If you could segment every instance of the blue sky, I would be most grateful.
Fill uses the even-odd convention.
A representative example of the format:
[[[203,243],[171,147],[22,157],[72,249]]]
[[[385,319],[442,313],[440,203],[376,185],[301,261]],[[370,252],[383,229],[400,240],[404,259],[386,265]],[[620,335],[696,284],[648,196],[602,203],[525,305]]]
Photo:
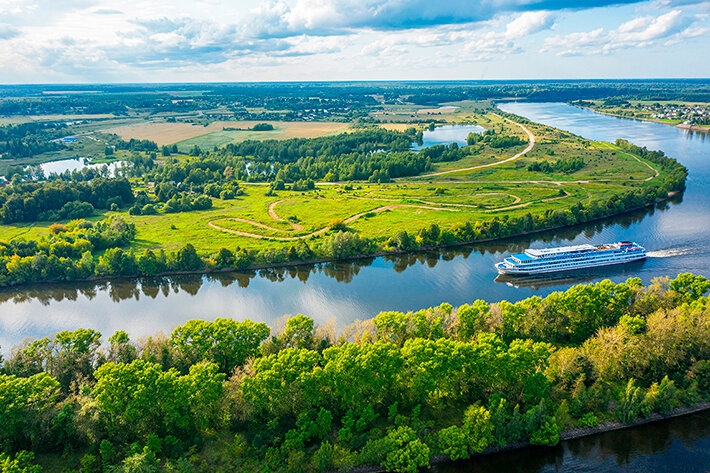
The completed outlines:
[[[707,47],[710,43],[710,1],[680,0],[633,1],[593,0],[564,1],[558,0],[271,0],[265,1],[243,0],[121,0],[0,0],[0,83],[353,80],[613,78],[710,77]]]

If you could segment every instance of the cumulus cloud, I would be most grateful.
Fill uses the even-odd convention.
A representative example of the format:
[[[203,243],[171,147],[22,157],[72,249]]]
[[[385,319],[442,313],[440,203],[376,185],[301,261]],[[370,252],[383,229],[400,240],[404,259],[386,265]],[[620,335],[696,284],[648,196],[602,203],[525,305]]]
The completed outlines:
[[[476,61],[491,60],[497,57],[520,52],[521,48],[517,45],[516,41],[528,36],[550,28],[554,25],[554,15],[547,10],[537,12],[526,12],[518,15],[506,24],[501,25],[496,22],[488,22],[469,27],[441,28],[431,28],[389,33],[364,47],[362,53],[366,55],[381,55],[404,54],[412,48],[429,48],[447,46],[454,46],[458,48],[457,58],[461,60]],[[499,32],[493,28],[498,27]]]
[[[0,40],[5,40],[14,38],[20,35],[20,31],[16,28],[10,25],[4,24],[0,24]]]
[[[707,20],[699,20],[705,0],[516,0],[449,0],[441,3],[428,0],[226,0],[124,0],[119,4],[111,0],[0,0],[0,66],[8,70],[9,66],[66,72],[82,79],[94,69],[103,74],[175,69],[214,70],[236,64],[248,67],[305,63],[314,56],[313,63],[335,61],[346,51],[350,62],[356,56],[366,63],[381,60],[391,69],[394,62],[424,67],[434,62],[448,63],[496,60],[525,50],[540,49],[561,55],[605,53],[626,48],[657,44],[669,45],[708,34]],[[596,28],[548,38],[558,20],[580,10],[634,4],[631,8],[613,10],[634,11],[637,17],[627,22],[606,20]]]
[[[642,0],[587,0],[583,2],[577,2],[557,0],[481,0],[473,4],[468,0],[450,0],[443,2],[434,2],[426,0],[297,0],[291,4],[283,0],[272,0],[253,11],[254,26],[261,29],[261,34],[280,34],[308,32],[312,34],[330,34],[345,29],[368,28],[376,30],[392,30],[417,28],[488,21],[501,14],[505,14],[591,8],[603,6],[638,3]],[[536,22],[545,21],[544,15],[534,15],[523,18],[515,28],[534,28]]]
[[[684,37],[698,36],[707,32],[706,28],[699,27],[694,24],[697,18],[692,18],[685,15],[679,10],[673,10],[661,15],[637,17],[624,23],[614,30],[607,31],[601,28],[585,32],[581,32],[564,35],[557,35],[546,39],[542,48],[543,52],[555,52],[559,55],[563,56],[587,54],[607,54],[615,50],[648,46],[662,40],[672,42]]]

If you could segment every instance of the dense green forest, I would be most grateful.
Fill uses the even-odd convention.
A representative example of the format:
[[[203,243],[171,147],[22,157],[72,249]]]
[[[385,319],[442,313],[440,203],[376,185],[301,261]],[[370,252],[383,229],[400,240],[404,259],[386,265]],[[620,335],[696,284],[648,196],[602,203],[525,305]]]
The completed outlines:
[[[27,123],[24,124],[0,126],[0,158],[4,159],[30,157],[39,154],[50,151],[54,151],[65,149],[65,145],[55,140],[66,135],[68,133],[66,124],[48,123]]]
[[[103,341],[102,334],[90,329],[67,331],[14,348],[3,362],[0,377],[0,465],[7,472],[41,472],[35,461],[63,465],[64,471],[98,472],[255,471],[292,472],[347,470],[357,466],[379,466],[393,472],[414,472],[436,458],[463,458],[487,448],[512,444],[555,445],[564,429],[593,427],[611,421],[626,423],[710,399],[710,303],[706,295],[710,282],[705,277],[683,274],[672,280],[661,278],[644,287],[636,277],[618,284],[607,280],[513,303],[477,301],[455,308],[448,304],[415,312],[386,312],[335,333],[302,314],[289,319],[279,333],[260,323],[222,318],[214,321],[192,320],[176,328],[169,337],[158,335],[133,342],[123,330]]]

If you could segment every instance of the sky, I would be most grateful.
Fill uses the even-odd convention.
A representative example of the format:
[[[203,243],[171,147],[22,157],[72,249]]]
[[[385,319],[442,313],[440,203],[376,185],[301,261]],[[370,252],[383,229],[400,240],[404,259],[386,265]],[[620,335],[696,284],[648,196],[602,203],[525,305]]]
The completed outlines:
[[[0,83],[193,82],[389,80],[595,79],[640,78],[710,78],[710,0],[575,0],[263,0],[0,0]]]

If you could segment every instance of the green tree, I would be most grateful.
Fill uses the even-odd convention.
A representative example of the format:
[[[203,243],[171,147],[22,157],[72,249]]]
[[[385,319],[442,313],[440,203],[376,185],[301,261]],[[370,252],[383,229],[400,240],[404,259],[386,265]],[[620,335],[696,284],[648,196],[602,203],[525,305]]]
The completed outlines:
[[[439,445],[443,453],[449,456],[451,460],[465,459],[469,457],[469,444],[464,430],[455,425],[441,430],[438,435]]]
[[[465,410],[462,430],[463,430],[467,436],[469,449],[474,452],[480,452],[493,442],[493,436],[494,428],[489,411],[483,407],[478,405],[473,405]]]
[[[4,452],[0,452],[0,473],[42,473],[43,469],[40,465],[34,464],[34,456],[33,452],[21,451],[14,455],[14,457]]]
[[[257,323],[247,320],[241,322],[224,318],[218,318],[213,322],[198,320],[192,320],[174,329],[169,341],[182,356],[185,366],[192,365],[202,360],[212,361],[217,363],[222,373],[231,373],[234,368],[243,365],[246,359],[255,355],[260,344],[268,337],[270,330],[264,323]]]
[[[400,473],[416,473],[419,468],[427,467],[429,465],[430,451],[429,447],[417,437],[415,432],[409,427],[404,426],[391,431],[386,438],[389,449],[381,465],[389,471]]]
[[[26,378],[21,378],[11,375],[0,375],[0,428],[0,445],[4,451],[15,451],[19,445],[32,444],[32,440],[37,437],[39,432],[45,429],[49,410],[53,407],[59,393],[59,381],[45,373],[39,373]]]

